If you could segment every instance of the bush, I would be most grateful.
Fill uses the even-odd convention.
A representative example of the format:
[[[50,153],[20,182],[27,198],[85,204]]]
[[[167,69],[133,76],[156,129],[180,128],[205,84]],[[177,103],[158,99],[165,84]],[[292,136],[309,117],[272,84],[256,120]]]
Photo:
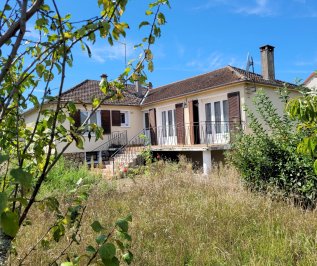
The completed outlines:
[[[296,152],[297,146],[303,137],[303,133],[295,131],[296,125],[296,121],[292,120],[285,114],[279,115],[269,98],[262,90],[257,92],[254,101],[258,117],[247,108],[245,108],[250,121],[248,127],[252,130],[251,134],[243,132],[239,132],[232,143],[232,150],[227,153],[227,158],[237,169],[240,173],[246,185],[252,189],[263,192],[277,191],[285,198],[293,199],[295,203],[300,204],[305,207],[315,207],[317,196],[317,179],[313,169],[313,160],[308,156]],[[281,98],[285,103],[288,99],[288,95],[284,94]]]
[[[52,169],[49,174],[41,190],[41,195],[54,194],[58,194],[73,190],[79,182],[82,185],[87,185],[95,183],[100,176],[93,172],[88,170],[87,165],[76,165],[73,161],[67,160],[62,156],[60,159]]]

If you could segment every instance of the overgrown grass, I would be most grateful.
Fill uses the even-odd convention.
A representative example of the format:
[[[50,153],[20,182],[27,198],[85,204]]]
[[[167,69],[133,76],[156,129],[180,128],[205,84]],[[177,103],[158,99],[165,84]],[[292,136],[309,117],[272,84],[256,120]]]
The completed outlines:
[[[99,175],[88,170],[87,166],[83,164],[78,166],[73,162],[66,159],[62,157],[53,168],[49,174],[47,178],[41,189],[41,196],[47,196],[51,194],[62,195],[69,191],[74,189],[78,183],[89,185],[95,183],[99,178],[100,180],[100,175]]]
[[[87,245],[94,242],[95,235],[90,227],[91,222],[98,219],[110,229],[117,218],[132,214],[133,220],[130,231],[132,235],[132,251],[134,255],[134,265],[317,265],[316,243],[317,216],[315,211],[305,212],[284,202],[272,201],[269,197],[265,197],[248,192],[243,188],[235,171],[227,167],[216,168],[210,176],[206,177],[192,172],[189,164],[182,161],[177,165],[160,161],[155,163],[145,176],[129,179],[114,181],[106,186],[101,182],[92,192],[90,196],[87,209],[81,229],[81,244],[72,246],[71,254],[83,254]],[[35,243],[51,224],[50,220],[51,214],[33,210],[32,219],[36,226],[22,228],[15,245],[20,257]],[[27,262],[28,265],[47,265],[67,243],[64,239],[58,246],[47,252],[37,248]],[[17,258],[12,258],[13,265],[17,264]]]

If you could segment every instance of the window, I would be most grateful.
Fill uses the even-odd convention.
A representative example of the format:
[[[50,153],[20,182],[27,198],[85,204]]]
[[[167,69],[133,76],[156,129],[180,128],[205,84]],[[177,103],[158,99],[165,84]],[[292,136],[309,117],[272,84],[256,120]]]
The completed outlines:
[[[208,134],[212,134],[212,130],[211,115],[211,103],[208,103],[206,104],[205,105],[206,122],[206,133]]]
[[[163,137],[166,137],[167,136],[166,131],[166,111],[163,111],[162,114],[162,125]]]
[[[206,132],[207,134],[218,133],[227,133],[229,132],[229,128],[228,123],[229,117],[228,100],[222,100],[220,101],[215,101],[208,103],[205,104],[205,110],[206,128]]]
[[[80,114],[80,124],[84,124],[83,123],[87,120],[86,124],[85,128],[86,130],[84,131],[89,131],[90,129],[89,124],[95,124],[100,125],[100,112],[98,111],[92,114],[91,117],[90,115],[91,113],[92,112],[85,111],[81,111]],[[90,116],[90,118],[88,120],[86,119]]]
[[[215,117],[215,121],[216,133],[221,133],[221,110],[220,101],[216,101],[218,102],[214,102]]]
[[[223,117],[224,117],[223,119],[225,123],[224,124],[224,132],[227,133],[229,132],[229,113],[228,100],[223,100]]]
[[[120,116],[121,126],[124,127],[128,127],[129,125],[129,112],[127,111],[120,111]]]

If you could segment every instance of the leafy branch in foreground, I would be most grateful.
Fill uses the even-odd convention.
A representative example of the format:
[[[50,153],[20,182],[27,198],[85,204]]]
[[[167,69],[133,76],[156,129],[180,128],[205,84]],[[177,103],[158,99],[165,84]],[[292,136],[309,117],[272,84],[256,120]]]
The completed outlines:
[[[115,41],[125,37],[129,24],[122,19],[128,4],[127,0],[109,0],[97,1],[101,14],[73,22],[71,14],[66,14],[60,10],[62,5],[53,0],[49,1],[41,0],[6,0],[1,4],[0,11],[0,143],[1,150],[0,163],[3,170],[0,173],[0,237],[6,238],[9,242],[15,238],[21,226],[26,222],[30,210],[37,201],[38,194],[48,174],[65,151],[73,143],[82,150],[84,140],[83,136],[89,117],[78,127],[71,115],[79,108],[74,102],[62,100],[67,68],[73,66],[73,55],[77,46],[91,55],[90,46],[102,39],[107,39],[109,46],[113,46]],[[135,47],[141,50],[141,56],[135,61],[131,61],[115,82],[103,81],[100,85],[100,89],[104,96],[99,99],[94,99],[91,105],[91,115],[108,99],[121,97],[124,86],[118,80],[132,81],[137,78],[144,83],[146,79],[146,66],[149,71],[153,71],[153,55],[150,47],[161,34],[160,28],[166,21],[161,9],[164,5],[169,6],[169,1],[157,0],[151,3],[145,13],[148,19],[140,22],[140,28],[148,27],[149,32],[143,40]],[[35,121],[31,124],[27,124],[24,114],[32,109],[36,110]],[[93,130],[97,139],[102,137],[102,130],[93,124],[88,126]],[[51,88],[58,84],[56,97],[51,97]],[[62,143],[63,147],[60,151],[57,147],[57,143]],[[62,225],[52,228],[58,228],[59,232],[63,231]],[[39,88],[43,91],[43,95],[38,95]],[[8,247],[0,252],[7,253]],[[4,254],[0,254],[1,260]]]
[[[302,96],[297,98],[291,99],[287,105],[286,109],[290,116],[295,119],[298,119],[300,123],[298,124],[297,128],[298,132],[301,132],[305,135],[300,142],[297,147],[298,152],[309,156],[314,159],[314,163],[313,167],[316,174],[317,174],[317,95],[316,88],[309,89],[307,88],[302,88]]]

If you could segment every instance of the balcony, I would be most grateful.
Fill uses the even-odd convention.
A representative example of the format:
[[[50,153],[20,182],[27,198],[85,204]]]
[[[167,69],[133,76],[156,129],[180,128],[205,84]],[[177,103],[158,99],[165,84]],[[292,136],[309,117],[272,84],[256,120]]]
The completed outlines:
[[[180,126],[176,125],[166,126],[160,126],[155,129],[146,130],[147,134],[146,134],[151,140],[152,146],[152,150],[171,150],[175,151],[180,150],[180,151],[189,150],[201,150],[222,149],[226,149],[230,148],[230,140],[233,134],[242,129],[244,124],[235,122],[222,122],[207,121],[199,123],[189,124]]]

